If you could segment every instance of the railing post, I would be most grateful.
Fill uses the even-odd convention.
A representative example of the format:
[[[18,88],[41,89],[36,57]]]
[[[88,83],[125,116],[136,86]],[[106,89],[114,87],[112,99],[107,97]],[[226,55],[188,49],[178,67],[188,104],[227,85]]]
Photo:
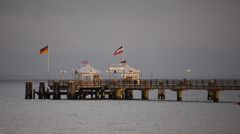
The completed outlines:
[[[204,89],[205,88],[204,81],[202,78],[202,88]]]
[[[147,86],[147,82],[148,81],[144,80],[145,88],[146,90]]]
[[[196,79],[196,88],[198,88],[198,81]]]
[[[176,87],[175,82],[176,81],[172,80],[173,87],[171,88],[175,88]]]
[[[166,80],[167,87],[169,90],[169,82],[170,81]]]
[[[105,99],[105,89],[106,88],[102,87],[101,92],[101,99]]]

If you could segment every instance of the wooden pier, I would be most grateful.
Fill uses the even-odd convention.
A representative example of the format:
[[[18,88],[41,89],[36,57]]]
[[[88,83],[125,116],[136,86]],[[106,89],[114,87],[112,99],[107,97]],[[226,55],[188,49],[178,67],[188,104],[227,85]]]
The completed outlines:
[[[62,81],[56,80],[51,80],[47,82],[47,86],[45,86],[45,82],[40,82],[38,90],[33,88],[33,84],[30,80],[26,82],[26,86],[25,99],[35,99],[35,95],[38,95],[38,99],[61,99],[61,95],[66,95],[68,99],[72,100],[79,99],[79,100],[84,99],[116,99],[120,100],[125,99],[129,100],[134,98],[133,94],[133,90],[137,90],[141,91],[143,100],[149,100],[149,91],[156,89],[159,91],[156,95],[160,101],[165,99],[165,90],[171,90],[176,92],[177,101],[183,101],[183,92],[186,90],[206,90],[206,98],[214,102],[219,102],[220,97],[219,94],[220,91],[229,90],[240,90],[240,80],[220,80],[215,79],[211,80],[200,79],[196,80],[172,80],[168,79],[164,80],[158,79],[154,80],[109,80],[87,81],[82,81],[66,80]]]

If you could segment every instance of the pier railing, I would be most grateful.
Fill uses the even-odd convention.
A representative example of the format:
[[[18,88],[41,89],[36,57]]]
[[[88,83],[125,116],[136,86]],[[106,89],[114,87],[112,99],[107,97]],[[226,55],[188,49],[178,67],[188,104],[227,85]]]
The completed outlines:
[[[230,90],[240,90],[240,80],[223,80],[219,79],[219,80],[215,79],[209,80],[203,79],[189,80],[189,81],[185,79],[181,80],[173,79],[158,79],[150,80],[152,79],[138,80],[117,80],[111,79],[113,80],[108,80],[88,81],[75,81],[76,86],[80,89],[83,88],[100,88],[102,87],[114,89],[118,88],[139,89],[139,90],[144,89],[188,89],[195,90],[210,89],[215,88],[213,89]],[[68,88],[68,84],[70,80],[67,80],[63,81],[57,81],[59,82],[59,86],[63,88]],[[54,81],[48,81],[48,85],[53,88],[53,85]]]

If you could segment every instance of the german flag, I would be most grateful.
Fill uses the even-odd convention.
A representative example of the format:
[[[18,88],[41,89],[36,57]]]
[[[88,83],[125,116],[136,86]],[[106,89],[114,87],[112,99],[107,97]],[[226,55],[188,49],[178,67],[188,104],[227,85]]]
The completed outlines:
[[[48,46],[46,46],[40,50],[40,55],[47,54],[48,54]]]

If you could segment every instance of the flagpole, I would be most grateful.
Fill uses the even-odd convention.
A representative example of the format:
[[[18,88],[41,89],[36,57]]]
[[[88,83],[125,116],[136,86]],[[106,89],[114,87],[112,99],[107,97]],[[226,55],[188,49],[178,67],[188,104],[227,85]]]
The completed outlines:
[[[108,77],[109,81],[111,77],[110,74],[110,62],[108,60]]]
[[[125,59],[125,55],[124,46],[123,48],[122,61],[126,60]]]
[[[49,81],[49,77],[50,67],[50,63],[49,58],[50,60],[49,56],[50,50],[50,46],[48,44],[48,57],[47,55],[48,59],[47,57],[48,67],[48,71],[47,76],[48,74],[47,78]]]

